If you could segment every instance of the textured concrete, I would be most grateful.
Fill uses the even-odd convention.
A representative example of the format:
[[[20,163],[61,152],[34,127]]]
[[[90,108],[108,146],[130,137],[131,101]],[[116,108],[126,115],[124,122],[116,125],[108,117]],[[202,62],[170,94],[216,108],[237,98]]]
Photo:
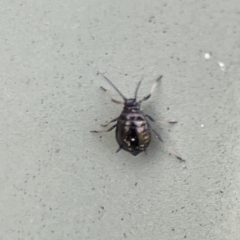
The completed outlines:
[[[182,239],[199,240],[235,240],[240,238],[240,85],[240,0],[188,1],[130,0],[68,0],[2,1],[0,5],[1,16],[0,59],[0,211],[0,240],[77,240],[81,239],[100,240],[116,239],[147,240],[178,240]],[[97,70],[104,72],[121,90],[126,96],[132,96],[137,82],[144,76],[139,95],[143,96],[148,93],[155,79],[162,73],[163,79],[150,100],[143,104],[143,110],[157,119],[170,119],[179,120],[176,126],[154,126],[161,132],[163,139],[188,161],[182,163],[166,153],[157,139],[153,139],[147,155],[143,154],[134,157],[124,151],[114,154],[117,147],[113,132],[99,135],[90,134],[90,129],[101,129],[100,124],[119,115],[122,106],[115,105],[99,88],[100,84],[109,89],[117,96],[108,84],[101,77],[96,75]]]

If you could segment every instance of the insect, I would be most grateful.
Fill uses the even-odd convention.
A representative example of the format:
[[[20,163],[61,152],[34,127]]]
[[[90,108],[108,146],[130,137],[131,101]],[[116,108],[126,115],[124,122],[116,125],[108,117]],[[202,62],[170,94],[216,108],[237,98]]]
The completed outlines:
[[[100,126],[106,127],[110,124],[116,122],[116,123],[106,130],[97,131],[93,130],[90,132],[97,133],[109,132],[116,128],[116,139],[118,143],[119,147],[116,152],[117,153],[122,149],[130,153],[135,156],[144,151],[145,152],[151,141],[151,133],[153,132],[157,137],[164,145],[168,152],[174,156],[181,161],[186,161],[178,155],[169,147],[165,143],[158,132],[154,129],[152,129],[148,121],[149,120],[152,122],[159,122],[165,124],[174,124],[178,122],[174,121],[165,120],[159,121],[155,121],[151,116],[144,113],[140,108],[142,102],[148,100],[151,96],[162,77],[157,78],[151,89],[150,93],[141,99],[142,100],[137,101],[137,96],[139,88],[141,84],[142,80],[139,81],[135,90],[134,98],[126,98],[114,84],[102,73],[98,72],[115,90],[118,94],[122,97],[123,101],[117,100],[113,98],[108,90],[101,86],[101,89],[110,96],[112,102],[124,105],[123,109],[120,115],[109,122]]]

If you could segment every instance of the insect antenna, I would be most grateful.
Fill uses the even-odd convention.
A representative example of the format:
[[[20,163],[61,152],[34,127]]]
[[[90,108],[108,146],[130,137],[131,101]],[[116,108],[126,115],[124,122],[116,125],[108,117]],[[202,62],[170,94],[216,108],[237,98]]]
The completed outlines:
[[[120,91],[107,77],[103,74],[99,72],[96,74],[98,74],[102,75],[105,79],[118,93],[126,102],[127,99]]]
[[[142,81],[142,78],[138,83],[135,91],[135,95],[134,99],[136,100],[137,98],[137,94]]]

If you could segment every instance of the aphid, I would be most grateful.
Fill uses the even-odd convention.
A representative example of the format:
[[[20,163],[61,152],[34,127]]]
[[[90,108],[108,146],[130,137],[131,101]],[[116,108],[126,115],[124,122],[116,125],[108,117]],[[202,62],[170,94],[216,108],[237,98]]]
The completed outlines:
[[[159,133],[154,129],[152,129],[147,119],[153,122],[156,122],[172,124],[177,123],[176,121],[171,121],[167,120],[163,121],[155,121],[151,116],[144,113],[140,108],[141,103],[149,99],[154,91],[155,88],[162,78],[162,75],[155,81],[149,94],[142,98],[141,100],[137,101],[137,96],[139,88],[141,84],[142,80],[139,81],[136,88],[134,98],[126,98],[112,82],[105,76],[102,73],[98,72],[98,74],[101,74],[105,79],[118,93],[122,97],[123,101],[120,101],[113,98],[112,97],[109,91],[102,87],[100,88],[108,94],[113,102],[119,104],[123,104],[124,107],[120,115],[101,127],[107,127],[110,123],[117,122],[116,124],[112,125],[109,129],[100,131],[93,130],[92,132],[96,133],[109,132],[115,128],[116,128],[116,139],[119,145],[119,147],[116,152],[117,153],[122,149],[130,153],[135,156],[144,151],[145,152],[151,141],[151,131],[156,135],[158,139],[162,142],[170,154],[174,155],[178,159],[182,161],[186,161],[179,156],[169,147],[165,144]]]

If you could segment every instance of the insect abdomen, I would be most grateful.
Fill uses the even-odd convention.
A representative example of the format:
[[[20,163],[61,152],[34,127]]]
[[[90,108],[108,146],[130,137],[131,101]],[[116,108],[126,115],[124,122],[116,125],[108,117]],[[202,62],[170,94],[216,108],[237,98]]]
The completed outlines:
[[[138,154],[146,149],[150,143],[151,139],[151,131],[149,123],[147,121],[142,113],[133,113],[123,112],[119,118],[117,125],[116,134],[116,138],[120,146],[125,150],[131,153],[136,156]]]

